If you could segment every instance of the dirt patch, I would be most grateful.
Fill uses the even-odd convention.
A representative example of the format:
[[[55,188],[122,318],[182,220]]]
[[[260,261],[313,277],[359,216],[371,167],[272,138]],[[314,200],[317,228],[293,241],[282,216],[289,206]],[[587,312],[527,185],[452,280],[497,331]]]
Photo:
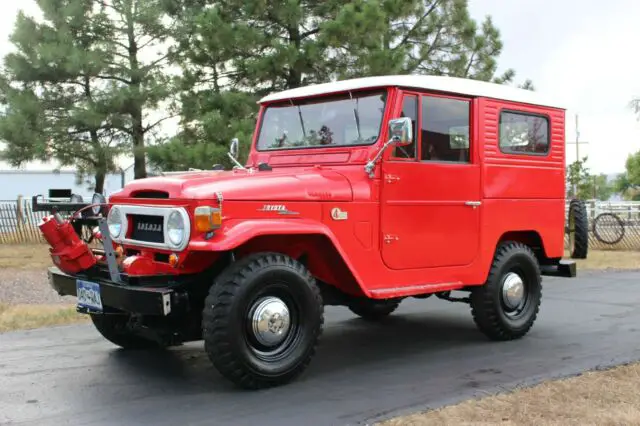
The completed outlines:
[[[434,425],[487,425],[491,424],[516,425],[627,425],[640,423],[640,363],[611,369],[606,371],[590,372],[569,379],[546,382],[537,386],[477,400],[470,400],[459,404],[428,412],[392,419],[378,424],[379,426]]]
[[[590,250],[586,260],[577,259],[578,271],[583,270],[606,270],[610,269],[614,270],[627,269],[640,269],[640,251]],[[569,254],[567,252],[565,255],[568,260]]]
[[[58,325],[86,322],[90,319],[88,316],[77,313],[75,309],[75,305],[11,305],[4,303],[0,303],[0,332],[30,329]]]
[[[53,265],[49,252],[49,246],[42,244],[0,244],[0,270],[5,269],[34,270],[46,270],[46,268]]]

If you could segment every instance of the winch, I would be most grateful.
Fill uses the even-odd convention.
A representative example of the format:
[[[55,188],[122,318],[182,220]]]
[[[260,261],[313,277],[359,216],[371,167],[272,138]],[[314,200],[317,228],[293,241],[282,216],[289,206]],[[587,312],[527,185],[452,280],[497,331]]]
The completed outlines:
[[[88,269],[96,265],[97,259],[87,244],[79,236],[74,229],[70,221],[63,219],[61,215],[57,212],[51,215],[45,216],[38,225],[44,237],[51,247],[50,252],[53,261],[57,267],[64,272],[70,274],[74,274]]]

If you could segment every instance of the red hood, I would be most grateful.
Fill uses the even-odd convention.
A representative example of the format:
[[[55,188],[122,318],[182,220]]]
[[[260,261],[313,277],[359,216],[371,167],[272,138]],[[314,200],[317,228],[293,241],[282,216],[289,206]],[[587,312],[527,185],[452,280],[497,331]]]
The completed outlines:
[[[325,170],[275,169],[271,171],[257,171],[250,173],[244,170],[222,171],[210,171],[149,178],[132,181],[112,197],[134,197],[137,192],[144,191],[163,191],[168,193],[170,199],[210,199],[215,198],[215,192],[221,192],[225,200],[288,201],[324,200],[341,201],[351,201],[353,197],[351,184],[344,176],[334,171]]]

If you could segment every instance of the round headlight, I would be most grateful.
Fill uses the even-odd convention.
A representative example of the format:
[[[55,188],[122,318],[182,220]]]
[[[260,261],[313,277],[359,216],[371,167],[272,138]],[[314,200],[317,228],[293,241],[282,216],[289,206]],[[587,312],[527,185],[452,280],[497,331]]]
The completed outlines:
[[[169,216],[167,222],[167,233],[169,240],[173,245],[178,246],[182,243],[185,237],[185,225],[184,220],[181,214],[177,211],[173,211]]]
[[[98,193],[94,193],[94,194],[92,198],[91,204],[104,204],[106,203],[106,199],[102,194]],[[104,206],[100,205],[94,205],[91,209],[92,213],[96,216],[102,211],[103,211]]]
[[[119,208],[114,206],[109,211],[107,219],[107,223],[111,237],[113,238],[117,238],[121,235],[123,226],[122,225],[122,217]]]

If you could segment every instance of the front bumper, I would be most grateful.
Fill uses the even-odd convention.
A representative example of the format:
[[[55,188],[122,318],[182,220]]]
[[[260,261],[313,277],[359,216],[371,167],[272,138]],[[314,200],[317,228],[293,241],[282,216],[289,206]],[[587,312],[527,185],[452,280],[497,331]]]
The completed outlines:
[[[117,283],[101,278],[68,275],[56,267],[49,267],[48,272],[49,285],[61,296],[77,296],[77,289],[76,285],[77,279],[87,280],[99,285],[103,307],[112,308],[117,310],[144,315],[155,315],[166,316],[181,308],[183,304],[183,294],[170,287],[161,287],[135,286]]]

